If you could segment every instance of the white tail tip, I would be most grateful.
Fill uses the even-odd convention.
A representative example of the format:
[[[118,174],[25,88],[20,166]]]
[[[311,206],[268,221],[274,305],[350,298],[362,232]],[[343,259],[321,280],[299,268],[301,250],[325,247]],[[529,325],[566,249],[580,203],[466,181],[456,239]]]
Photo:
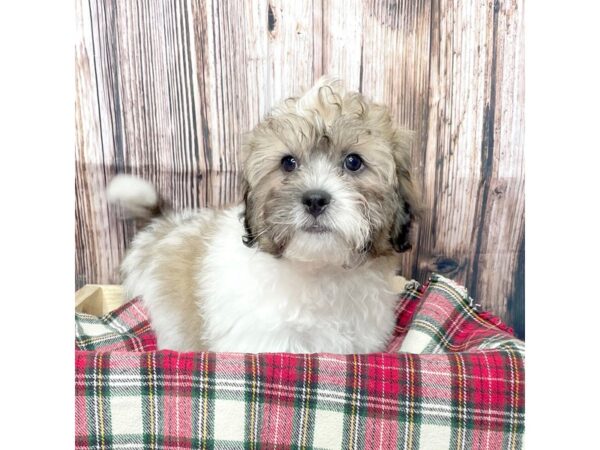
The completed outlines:
[[[112,179],[107,189],[107,197],[109,202],[117,204],[121,206],[129,216],[137,218],[149,218],[157,214],[160,199],[155,188],[151,183],[136,177],[129,175],[120,174]]]

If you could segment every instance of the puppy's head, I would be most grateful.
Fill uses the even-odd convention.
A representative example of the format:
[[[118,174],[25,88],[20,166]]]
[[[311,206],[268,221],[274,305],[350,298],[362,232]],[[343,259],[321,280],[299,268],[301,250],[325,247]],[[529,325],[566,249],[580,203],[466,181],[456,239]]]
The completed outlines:
[[[346,92],[339,81],[323,77],[316,85],[300,97],[287,99],[246,136],[243,148],[243,163],[246,236],[243,241],[250,246],[257,245],[261,250],[293,260],[347,266],[359,264],[370,257],[410,250],[409,236],[410,226],[417,210],[417,197],[410,170],[409,133],[394,126],[387,108],[369,102],[358,92]]]

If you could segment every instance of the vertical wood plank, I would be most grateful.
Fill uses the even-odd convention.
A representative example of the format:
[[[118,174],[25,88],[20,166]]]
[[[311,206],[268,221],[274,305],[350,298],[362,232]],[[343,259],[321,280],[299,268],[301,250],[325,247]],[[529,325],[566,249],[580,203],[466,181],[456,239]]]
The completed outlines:
[[[418,245],[418,273],[422,278],[430,271],[442,272],[465,284],[470,270],[474,237],[472,227],[480,207],[477,202],[480,183],[486,175],[482,171],[482,153],[484,104],[489,103],[489,89],[486,85],[486,69],[489,65],[488,56],[492,51],[493,42],[488,38],[489,10],[485,2],[471,3],[469,8],[452,6],[453,2],[433,1],[430,66],[430,87],[427,142],[423,155],[424,175],[424,195],[426,203],[432,210],[423,222]]]
[[[83,0],[78,0],[76,4],[77,30],[77,38],[75,51],[76,65],[76,177],[75,181],[76,195],[76,287],[99,280],[109,279],[114,273],[119,262],[119,246],[115,239],[119,227],[111,227],[105,198],[97,193],[105,186],[106,177],[105,170],[107,162],[103,151],[104,141],[113,137],[111,124],[102,115],[103,95],[98,84],[98,78],[102,76],[98,61],[104,51],[95,40],[97,33],[97,21],[103,18],[93,3]]]
[[[76,236],[78,253],[86,255],[78,258],[77,273],[88,271],[95,278],[86,282],[118,283],[118,266],[127,245],[136,230],[135,224],[118,220],[116,213],[106,203],[104,192],[108,181],[118,172],[132,173],[152,181],[176,209],[200,206],[199,191],[207,189],[199,185],[198,156],[203,149],[197,134],[194,85],[191,75],[192,49],[187,2],[126,2],[89,0],[79,2],[81,22],[78,47],[86,50],[77,53],[78,62],[88,58],[88,64],[94,67],[93,75],[77,74],[89,84],[97,99],[93,107],[97,117],[82,120],[77,123],[78,145],[76,161],[81,180],[76,186],[81,206],[77,208],[83,221],[80,233]],[[85,139],[89,123],[100,130],[89,139]]]
[[[322,5],[320,0],[268,0],[268,14],[271,19],[271,25],[268,31],[267,64],[267,81],[264,93],[269,107],[285,98],[299,94],[301,90],[310,87],[322,72],[322,47],[321,42],[322,22]]]
[[[363,33],[360,87],[363,93],[374,100],[389,106],[398,124],[414,132],[414,141],[412,147],[412,159],[414,171],[414,178],[419,184],[432,182],[425,177],[422,157],[426,141],[427,131],[430,65],[431,4],[429,0],[407,1],[397,2],[390,0],[366,0],[363,15]],[[414,268],[417,264],[418,252],[414,250],[403,255],[400,271],[407,278],[416,277]],[[429,232],[428,227],[416,226],[415,239],[423,232]],[[432,202],[427,199],[424,209],[429,210]]]
[[[248,2],[227,1],[193,1],[192,6],[194,21],[195,42],[201,50],[196,53],[196,78],[201,94],[197,102],[204,110],[205,118],[201,132],[206,142],[203,162],[203,172],[208,174],[210,180],[205,205],[222,206],[239,201],[239,154],[242,132],[251,128],[252,124],[259,120],[260,84],[262,78],[258,68],[264,64],[264,56],[267,22],[267,13],[265,5],[252,9]]]
[[[488,77],[490,81],[490,102],[484,112],[484,141],[482,149],[486,161],[485,172],[486,176],[482,184],[480,213],[476,219],[477,239],[474,243],[471,274],[468,287],[489,310],[501,312],[503,319],[512,324],[519,335],[524,336],[524,313],[513,318],[511,311],[515,312],[519,306],[511,308],[511,304],[523,303],[524,293],[524,279],[519,273],[524,271],[524,160],[523,134],[524,126],[524,70],[514,70],[524,66],[523,0],[494,2],[492,25],[492,35],[494,48]]]
[[[419,238],[417,276],[422,279],[430,271],[441,272],[468,286],[472,295],[487,309],[494,311],[510,323],[508,304],[515,288],[515,273],[523,231],[522,91],[522,41],[507,54],[502,44],[505,39],[522,39],[520,14],[515,2],[506,2],[503,14],[499,2],[454,2],[435,0],[432,8],[431,61],[428,136],[424,154],[424,189],[426,202],[431,208],[431,213],[424,222]],[[504,72],[509,66],[513,75]],[[510,97],[510,103],[500,105]]]
[[[363,0],[323,0],[323,11],[322,20],[325,25],[322,30],[322,61],[323,73],[339,77],[344,80],[347,89],[357,90],[361,89],[364,18],[365,13]]]

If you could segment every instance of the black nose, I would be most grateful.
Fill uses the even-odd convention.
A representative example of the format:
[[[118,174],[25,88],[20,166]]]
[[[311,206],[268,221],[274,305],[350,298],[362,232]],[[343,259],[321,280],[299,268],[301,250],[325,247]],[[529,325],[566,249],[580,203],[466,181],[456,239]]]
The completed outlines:
[[[319,215],[325,210],[331,199],[331,195],[325,191],[319,190],[311,190],[304,193],[302,197],[302,202],[306,207],[309,212],[315,217]]]

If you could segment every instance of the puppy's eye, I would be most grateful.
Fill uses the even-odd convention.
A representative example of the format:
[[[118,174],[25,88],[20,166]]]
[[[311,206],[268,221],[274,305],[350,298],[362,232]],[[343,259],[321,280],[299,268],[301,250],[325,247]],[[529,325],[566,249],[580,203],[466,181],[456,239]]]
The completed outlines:
[[[287,156],[281,159],[281,165],[284,171],[288,172],[292,172],[296,169],[298,165],[296,159],[292,156]]]
[[[349,170],[354,172],[359,170],[363,165],[363,161],[361,157],[355,154],[349,154],[351,155],[346,156],[344,163],[345,168]]]

